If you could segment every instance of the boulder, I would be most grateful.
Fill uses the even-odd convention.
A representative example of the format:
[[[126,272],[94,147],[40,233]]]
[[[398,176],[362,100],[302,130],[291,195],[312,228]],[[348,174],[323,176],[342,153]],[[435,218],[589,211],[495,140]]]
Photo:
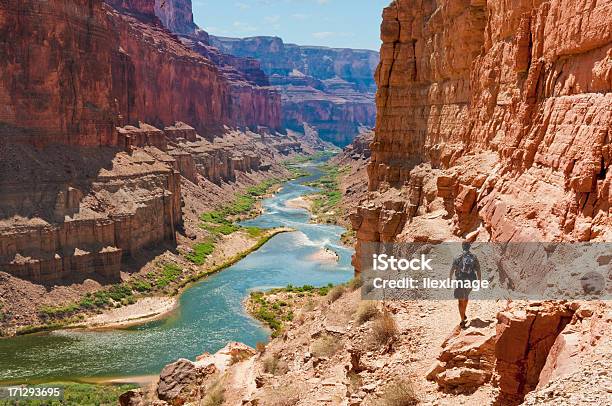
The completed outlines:
[[[172,405],[182,405],[193,399],[201,398],[204,388],[203,384],[207,378],[214,374],[218,371],[214,364],[198,364],[186,359],[180,359],[177,361],[168,365],[161,371],[157,389],[157,395],[160,399],[165,401]]]

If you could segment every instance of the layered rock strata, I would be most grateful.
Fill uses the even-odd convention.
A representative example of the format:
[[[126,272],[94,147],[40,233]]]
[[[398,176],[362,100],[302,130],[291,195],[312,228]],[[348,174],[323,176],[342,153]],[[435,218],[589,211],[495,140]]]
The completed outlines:
[[[270,37],[257,37],[241,39],[210,36],[211,44],[218,48],[223,52],[241,57],[254,58],[260,62],[263,70],[270,78],[270,84],[279,89],[282,94],[282,125],[296,131],[305,132],[304,124],[317,130],[323,139],[341,146],[349,145],[355,136],[365,127],[373,127],[375,119],[374,93],[376,86],[373,80],[373,73],[378,60],[378,54],[374,51],[300,46],[292,44],[285,44],[280,38]]]
[[[179,36],[180,41],[191,50],[211,61],[216,67],[229,86],[230,105],[229,112],[231,126],[255,129],[258,125],[274,130],[281,129],[280,114],[280,94],[273,89],[269,88],[268,78],[260,68],[259,62],[251,58],[243,58],[223,53],[209,43],[209,35],[194,23],[191,0],[155,0],[155,14],[164,26],[173,33]]]
[[[143,249],[175,242],[175,233],[182,220],[181,175],[195,183],[201,178],[217,182],[231,182],[239,171],[265,170],[271,164],[248,147],[232,148],[228,144],[213,145],[213,137],[227,131],[224,127],[278,128],[280,99],[273,91],[262,89],[245,79],[238,84],[220,70],[210,59],[186,46],[160,23],[153,0],[56,0],[43,2],[6,0],[0,4],[0,32],[2,36],[0,70],[0,150],[3,159],[0,180],[0,271],[7,271],[16,276],[42,282],[73,278],[79,280],[98,273],[105,279],[117,279],[122,266]],[[301,147],[284,138],[264,146],[291,152]],[[165,20],[187,27],[186,17],[168,15]],[[200,153],[194,151],[203,146],[208,149]],[[244,139],[248,143],[259,136]]]
[[[5,40],[2,44],[3,59],[0,63],[0,102],[5,106],[0,115],[0,135],[40,146],[56,143],[78,145],[117,145],[116,127],[143,121],[162,129],[178,120],[190,123],[202,135],[211,134],[225,125],[234,126],[279,128],[279,97],[272,92],[244,85],[240,94],[232,91],[236,85],[218,69],[212,61],[188,48],[162,26],[155,14],[154,1],[107,1],[56,0],[48,2],[8,0],[0,5],[0,32]],[[253,108],[240,108],[245,102]]]
[[[176,228],[181,222],[181,205],[180,174],[170,164],[175,160],[156,148],[137,148],[131,155],[112,148],[82,148],[59,146],[37,150],[27,145],[3,145],[0,211],[0,270],[21,278],[42,282],[64,279],[82,280],[96,273],[110,280],[118,279],[123,259],[157,243],[174,240]],[[155,158],[162,154],[164,159]]]
[[[433,241],[463,237],[500,241],[564,241],[608,240],[612,231],[610,218],[608,137],[612,123],[612,34],[605,27],[610,27],[610,1],[581,3],[551,1],[506,3],[433,1],[425,4],[409,0],[397,0],[383,11],[381,62],[376,73],[378,115],[369,173],[370,202],[359,209],[353,218],[359,241],[428,240]]]
[[[125,144],[125,151],[112,148],[47,147],[41,151],[46,158],[19,163],[19,157],[33,157],[40,152],[28,144],[2,145],[2,160],[3,178],[0,185],[4,197],[0,201],[0,269],[20,278],[40,282],[74,279],[80,280],[95,274],[112,280],[118,278],[123,260],[133,257],[143,250],[165,241],[174,241],[176,231],[182,220],[181,183],[187,180],[196,185],[206,181],[218,184],[236,182],[239,173],[267,172],[279,156],[302,152],[302,145],[296,138],[238,132],[228,133],[212,142],[196,134],[194,128],[180,122],[162,131],[146,123],[116,129]]]

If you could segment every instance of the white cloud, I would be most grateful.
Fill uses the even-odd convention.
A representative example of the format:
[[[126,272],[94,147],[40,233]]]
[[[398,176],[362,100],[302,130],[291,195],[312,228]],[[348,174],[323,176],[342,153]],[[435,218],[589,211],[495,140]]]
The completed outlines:
[[[280,15],[274,15],[272,16],[266,16],[264,19],[266,22],[272,24],[277,23],[280,21],[281,17]]]
[[[294,13],[296,14],[292,14],[291,17],[298,20],[306,20],[310,18],[310,15],[301,13]]]
[[[320,39],[326,39],[337,35],[337,33],[329,31],[325,31],[323,32],[315,32],[311,35],[315,38]]]
[[[239,21],[235,21],[232,25],[237,30],[241,32],[252,32],[257,31],[257,27],[247,23]]]

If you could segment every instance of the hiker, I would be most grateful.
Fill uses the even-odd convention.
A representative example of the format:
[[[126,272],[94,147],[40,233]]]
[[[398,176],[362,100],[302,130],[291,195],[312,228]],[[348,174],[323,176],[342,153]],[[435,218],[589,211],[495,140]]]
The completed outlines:
[[[470,252],[471,243],[467,242],[462,242],[462,253],[454,259],[450,272],[449,278],[452,279],[454,274],[456,280],[472,281],[481,280],[481,272],[479,263],[477,258],[474,254]],[[457,287],[454,291],[454,298],[458,300],[458,308],[461,319],[460,326],[465,327],[467,320],[466,311],[468,303],[469,295],[472,289],[471,287]]]

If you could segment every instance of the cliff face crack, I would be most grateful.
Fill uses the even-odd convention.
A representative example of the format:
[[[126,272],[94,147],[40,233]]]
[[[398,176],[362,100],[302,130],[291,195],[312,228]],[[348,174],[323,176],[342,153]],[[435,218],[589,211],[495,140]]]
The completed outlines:
[[[538,385],[541,373],[546,363],[550,351],[561,332],[573,317],[573,311],[564,304],[549,303],[531,305],[523,310],[511,312],[503,312],[498,314],[497,340],[495,346],[495,380],[500,389],[500,394],[497,400],[500,404],[520,404],[527,393],[534,390]]]

